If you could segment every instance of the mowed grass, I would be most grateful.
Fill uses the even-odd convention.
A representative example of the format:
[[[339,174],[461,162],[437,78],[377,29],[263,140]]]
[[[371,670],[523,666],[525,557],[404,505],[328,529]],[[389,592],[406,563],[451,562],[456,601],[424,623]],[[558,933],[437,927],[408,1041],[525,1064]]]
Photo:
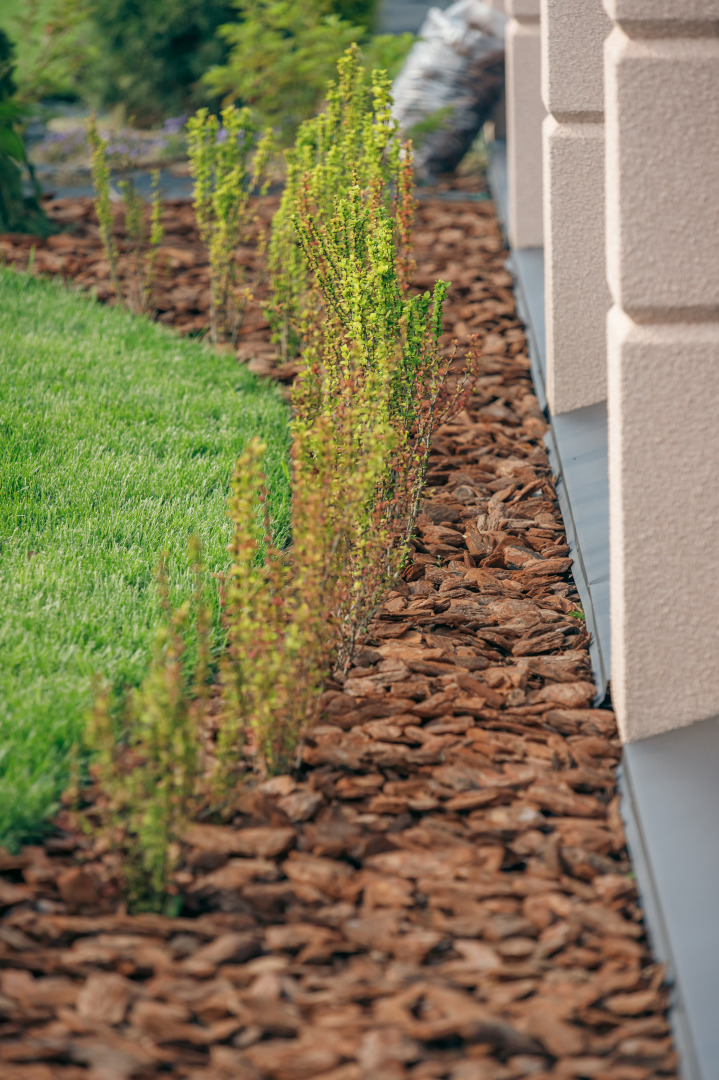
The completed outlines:
[[[280,540],[289,528],[288,414],[277,391],[239,367],[235,359],[121,311],[103,306],[59,286],[0,268],[0,845],[34,837],[56,805],[67,776],[70,747],[78,743],[91,702],[93,675],[106,676],[115,687],[137,684],[145,671],[162,615],[155,586],[155,569],[162,551],[167,550],[173,600],[179,602],[191,594],[193,582],[187,547],[193,533],[201,538],[208,575],[227,566],[230,529],[225,507],[236,456],[252,435],[259,434],[268,446],[266,466],[273,518]]]

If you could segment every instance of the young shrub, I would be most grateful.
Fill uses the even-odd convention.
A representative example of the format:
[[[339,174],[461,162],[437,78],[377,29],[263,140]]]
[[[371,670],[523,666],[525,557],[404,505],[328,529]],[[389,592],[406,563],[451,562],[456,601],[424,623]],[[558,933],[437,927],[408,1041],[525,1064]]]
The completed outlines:
[[[273,545],[267,519],[261,544],[255,527],[257,506],[267,505],[261,466],[263,446],[255,440],[239,460],[230,501],[230,516],[234,524],[232,564],[222,595],[228,645],[221,667],[224,717],[220,739],[220,762],[237,761],[243,746],[250,751],[260,772],[281,772],[295,765],[293,758],[306,725],[316,716],[321,686],[339,654],[344,627],[342,613],[352,604],[356,586],[353,576],[354,552],[370,522],[367,512],[384,465],[392,433],[382,421],[382,408],[374,418],[368,414],[368,403],[378,404],[378,398],[359,386],[343,386],[333,416],[320,415],[310,424],[296,422],[293,427],[292,469],[293,491],[292,546],[283,552]],[[372,434],[359,448],[356,437],[363,428]],[[354,463],[351,478],[346,471],[348,462]]]
[[[392,120],[389,86],[380,72],[367,77],[353,48],[340,60],[338,82],[329,89],[327,112],[304,125],[289,159],[289,185],[274,224],[270,252],[275,278],[275,296],[280,315],[295,320],[295,339],[302,339],[301,369],[294,389],[295,431],[302,430],[313,455],[320,452],[314,432],[321,417],[329,424],[330,438],[338,409],[350,407],[357,424],[344,452],[335,456],[338,471],[332,482],[336,488],[349,483],[369,443],[375,442],[384,454],[373,486],[355,509],[357,516],[347,564],[351,587],[336,615],[343,629],[337,652],[339,665],[345,668],[384,590],[398,572],[405,557],[420,504],[432,433],[462,401],[462,387],[453,386],[450,374],[453,358],[440,351],[443,303],[449,286],[439,281],[432,294],[411,295],[408,287],[412,269],[409,251],[414,204],[411,145],[401,146]],[[469,358],[465,368],[470,375],[477,358]]]
[[[162,205],[160,195],[160,170],[153,170],[151,200],[148,232],[143,200],[139,195],[131,176],[127,176],[118,182],[124,203],[125,225],[132,263],[132,276],[128,283],[128,301],[130,309],[139,313],[150,313],[152,306],[152,288],[158,250],[164,234],[162,222]]]
[[[127,299],[130,310],[138,312],[144,309],[145,292],[142,257],[145,237],[145,225],[143,217],[143,204],[131,175],[118,180],[118,188],[122,196],[124,208],[124,222],[132,268],[127,280]]]
[[[99,796],[93,810],[99,812],[101,825],[118,852],[124,883],[132,905],[158,910],[166,909],[172,893],[172,878],[179,854],[179,842],[185,829],[202,802],[203,759],[201,734],[209,663],[210,615],[203,596],[203,569],[200,563],[199,541],[192,542],[196,579],[195,601],[173,612],[170,607],[167,575],[164,558],[157,573],[158,588],[167,616],[166,626],[159,632],[148,673],[139,688],[131,694],[126,703],[122,741],[118,747],[116,727],[107,690],[99,692],[87,731],[88,748],[94,752],[93,772]],[[189,635],[194,615],[198,654],[191,678],[185,672],[185,643]]]
[[[234,525],[231,566],[221,588],[227,644],[220,661],[221,712],[210,798],[213,806],[232,806],[233,791],[253,762],[259,775],[292,769],[305,727],[317,717],[323,679],[334,669],[344,671],[383,594],[406,558],[421,499],[432,435],[461,405],[465,388],[451,373],[455,355],[441,350],[442,307],[448,286],[440,281],[432,294],[412,295],[408,285],[412,192],[410,147],[401,155],[389,117],[389,99],[381,80],[374,81],[370,109],[353,53],[345,61],[342,95],[334,100],[335,127],[310,129],[310,136],[332,130],[345,147],[359,146],[358,167],[331,199],[332,177],[339,184],[343,158],[332,155],[332,145],[311,140],[298,146],[296,161],[307,151],[309,168],[294,175],[293,213],[284,220],[291,225],[309,298],[303,314],[304,348],[300,372],[293,389],[292,458],[292,545],[283,551],[273,544],[261,466],[263,446],[255,440],[238,460],[228,512]],[[162,835],[171,849],[174,826],[143,837],[147,861],[165,873],[152,837]],[[151,766],[141,784],[155,783]],[[470,358],[466,369],[472,373],[477,359]],[[182,731],[186,711],[177,722]]]
[[[261,772],[280,770],[290,762],[300,722],[308,702],[316,692],[322,670],[321,611],[310,601],[318,583],[311,568],[273,547],[268,520],[262,522],[265,536],[259,537],[256,522],[257,504],[264,510],[266,499],[261,463],[265,448],[255,439],[239,460],[233,481],[229,512],[235,528],[231,545],[232,563],[224,588],[223,605],[228,645],[222,664],[223,713],[218,758],[226,772],[243,744],[254,754]],[[302,546],[299,523],[293,519],[293,557],[296,544]],[[295,493],[294,510],[299,505]]]
[[[273,221],[269,249],[269,265],[272,293],[267,314],[284,358],[297,354],[303,336],[307,337],[309,323],[316,317],[317,303],[311,275],[304,259],[294,221],[301,207],[322,227],[353,184],[376,193],[396,222],[399,264],[405,279],[409,270],[408,244],[413,210],[410,154],[401,147],[396,126],[391,115],[391,88],[387,76],[378,70],[368,74],[362,65],[357,47],[352,45],[338,61],[336,81],[327,86],[327,107],[322,113],[301,125],[294,147],[286,154],[287,178],[281,203]]]
[[[354,184],[324,225],[312,216],[308,189],[300,200],[301,212],[293,222],[322,307],[311,362],[303,363],[294,394],[295,428],[304,427],[316,453],[318,444],[313,438],[318,416],[330,421],[349,392],[356,415],[361,400],[365,411],[353,434],[348,454],[337,458],[336,486],[349,483],[369,442],[377,442],[385,452],[374,484],[359,512],[347,569],[353,584],[348,602],[337,612],[344,629],[338,651],[340,666],[346,668],[380,598],[405,559],[419,507],[432,434],[451,410],[459,406],[460,395],[449,391],[448,379],[452,358],[443,356],[439,347],[442,324],[442,307],[448,286],[440,281],[433,292],[411,297],[405,289],[397,221],[386,207],[380,186],[367,189]],[[377,431],[385,428],[391,435],[377,440]]]
[[[108,157],[108,144],[100,133],[94,115],[88,120],[87,131],[90,148],[90,163],[92,180],[95,191],[95,209],[102,243],[109,264],[111,283],[118,303],[124,303],[124,295],[120,279],[118,253],[113,237],[114,217],[110,194],[111,186],[111,173]]]
[[[242,301],[237,292],[237,274],[236,251],[251,221],[250,197],[257,188],[263,191],[262,180],[271,150],[271,134],[267,131],[257,142],[257,130],[247,109],[239,110],[233,104],[222,110],[219,118],[202,108],[187,124],[190,165],[194,181],[194,207],[201,236],[209,251],[211,288],[211,336],[213,342],[235,342],[243,313]]]
[[[152,288],[156,269],[157,257],[164,235],[164,227],[162,221],[162,203],[160,185],[160,169],[154,169],[151,175],[150,225],[148,246],[145,255],[143,274],[143,284],[142,305],[144,311],[149,312],[152,307]]]
[[[194,603],[171,613],[164,563],[157,576],[168,623],[158,638],[148,675],[126,703],[123,730],[119,734],[106,691],[98,693],[86,740],[94,756],[95,793],[88,817],[100,823],[105,839],[115,850],[119,873],[133,908],[173,911],[175,874],[187,825],[200,813],[226,816],[235,807],[239,785],[253,771],[261,776],[293,769],[304,729],[317,717],[322,684],[337,658],[344,626],[341,613],[351,607],[356,584],[352,571],[363,533],[374,521],[365,513],[384,469],[393,434],[367,412],[379,398],[362,387],[343,386],[334,418],[318,417],[310,430],[298,425],[293,444],[293,536],[291,548],[279,551],[271,538],[262,465],[264,446],[255,438],[238,461],[228,510],[234,525],[231,567],[222,585],[222,603],[227,642],[219,664],[219,729],[212,745],[206,707],[210,653],[209,612],[203,600],[203,572],[195,552],[197,583]],[[198,656],[193,675],[185,673],[185,643],[191,634],[194,610]],[[352,460],[355,470],[350,484],[343,468]],[[371,430],[372,437],[357,446],[358,433]]]
[[[90,147],[91,173],[95,190],[95,209],[103,245],[109,265],[111,282],[118,303],[125,303],[135,313],[151,313],[152,287],[156,265],[157,254],[163,235],[159,171],[153,171],[149,236],[146,226],[144,205],[131,176],[127,175],[118,181],[124,207],[124,221],[132,263],[132,274],[127,283],[127,293],[123,290],[118,252],[113,236],[114,216],[111,200],[111,174],[109,144],[99,131],[94,115],[88,122],[87,130]]]

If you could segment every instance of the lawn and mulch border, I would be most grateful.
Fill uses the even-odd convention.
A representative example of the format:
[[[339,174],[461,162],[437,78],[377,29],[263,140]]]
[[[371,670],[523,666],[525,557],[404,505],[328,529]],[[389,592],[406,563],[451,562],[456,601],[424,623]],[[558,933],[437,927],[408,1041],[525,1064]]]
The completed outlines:
[[[288,411],[275,388],[238,367],[232,358],[128,313],[102,305],[58,285],[0,268],[0,294],[3,310],[0,344],[0,590],[3,599],[0,626],[0,845],[37,837],[67,782],[71,746],[78,744],[93,697],[93,676],[107,678],[115,689],[138,683],[145,675],[155,636],[164,619],[154,579],[155,566],[166,550],[172,603],[179,606],[195,589],[187,542],[194,533],[201,538],[208,575],[227,568],[231,526],[225,511],[235,459],[252,436],[261,435],[268,447],[266,466],[279,542],[286,538],[289,526]]]
[[[56,275],[94,293],[99,301],[114,303],[110,272],[95,215],[93,199],[86,197],[55,199],[47,196],[42,203],[50,219],[63,230],[45,240],[23,234],[0,235],[0,260],[21,269],[31,268],[40,275]],[[199,236],[193,205],[187,199],[173,199],[163,202],[162,222],[164,233],[157,260],[157,270],[152,299],[158,321],[186,335],[205,336],[209,327],[210,287],[207,251]],[[269,336],[269,326],[261,307],[269,298],[269,280],[257,242],[260,232],[267,230],[280,201],[279,195],[270,195],[253,203],[258,219],[247,228],[247,243],[238,248],[237,257],[241,279],[250,286],[253,298],[240,328],[238,354],[254,374],[269,375],[282,384],[291,383],[298,369],[293,361],[283,362]],[[120,204],[115,206],[113,237],[119,253],[122,276],[134,272]],[[472,175],[453,178],[453,196],[467,190],[470,196],[485,195],[481,178]],[[461,342],[469,339],[466,317],[455,309],[446,329]],[[432,263],[426,260],[416,283],[422,288],[432,289],[437,276]],[[448,268],[455,275],[466,276],[468,267],[449,258]],[[457,238],[450,237],[443,245],[450,256]],[[434,200],[428,219],[436,220],[438,203]],[[450,212],[445,227],[456,227],[456,216]],[[433,189],[425,189],[430,200]]]
[[[94,1075],[195,1077],[199,1080],[395,1080],[518,1080],[522,1077],[639,1080],[676,1076],[660,968],[651,961],[619,820],[615,784],[619,745],[611,712],[594,708],[586,637],[542,440],[545,425],[531,388],[524,336],[514,309],[499,233],[488,206],[455,204],[422,205],[418,228],[418,276],[454,279],[449,318],[483,335],[484,373],[466,411],[436,437],[417,549],[397,588],[389,595],[347,680],[327,685],[324,721],[308,735],[298,776],[274,778],[248,794],[232,827],[195,826],[178,877],[186,906],[181,920],[125,915],[113,897],[109,868],[73,830],[70,816],[46,848],[4,860],[0,900],[7,908],[0,943],[5,1024],[0,1029],[0,1059],[9,1078],[67,1080]],[[79,872],[76,855],[90,864]]]

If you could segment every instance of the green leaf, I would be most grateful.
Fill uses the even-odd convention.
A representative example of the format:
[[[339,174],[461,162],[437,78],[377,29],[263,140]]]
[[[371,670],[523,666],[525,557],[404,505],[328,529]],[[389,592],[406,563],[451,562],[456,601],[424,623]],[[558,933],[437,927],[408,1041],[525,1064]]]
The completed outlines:
[[[0,127],[0,150],[16,160],[21,162],[25,161],[25,152],[23,143],[19,135],[10,128]]]

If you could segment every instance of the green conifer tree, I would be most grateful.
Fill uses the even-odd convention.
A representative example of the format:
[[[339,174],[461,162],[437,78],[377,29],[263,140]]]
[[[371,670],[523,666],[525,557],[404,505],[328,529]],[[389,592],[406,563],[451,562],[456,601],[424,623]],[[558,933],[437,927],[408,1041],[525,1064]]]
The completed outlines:
[[[53,230],[39,203],[40,191],[26,154],[23,139],[16,128],[24,110],[15,102],[14,59],[14,47],[4,32],[0,29],[0,232],[24,232],[46,235]],[[35,193],[28,197],[23,194],[23,169],[28,171]]]

